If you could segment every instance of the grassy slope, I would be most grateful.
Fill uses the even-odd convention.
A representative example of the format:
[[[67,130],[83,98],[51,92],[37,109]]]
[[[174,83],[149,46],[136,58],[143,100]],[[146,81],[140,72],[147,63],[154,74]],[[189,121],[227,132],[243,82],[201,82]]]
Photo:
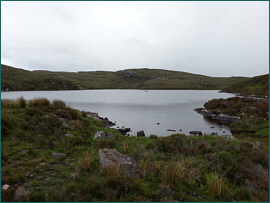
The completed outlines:
[[[31,71],[28,71],[11,67],[5,65],[1,65],[1,90],[7,90],[11,91],[22,90],[43,90],[88,89],[200,89],[204,90],[221,89],[240,81],[247,79],[243,77],[230,77],[226,78],[218,77],[211,77],[183,72],[154,69],[130,69],[116,72],[102,71],[80,72],[76,73],[70,72]]]
[[[40,71],[40,72],[31,71],[27,71],[22,69],[19,69],[4,65],[1,65],[1,90],[17,91],[24,90],[56,90],[75,89],[79,89],[78,86],[72,83],[68,80],[62,78],[52,73]]]
[[[63,102],[55,101],[51,104],[45,99],[37,99],[26,103],[22,98],[15,101],[1,101],[1,185],[9,184],[12,188],[1,192],[1,201],[24,201],[45,202],[49,201],[58,202],[77,202],[102,201],[109,202],[164,201],[168,202],[181,201],[191,202],[200,201],[221,201],[225,202],[240,201],[269,201],[269,189],[268,172],[269,166],[268,147],[262,143],[254,147],[254,143],[237,140],[230,140],[226,138],[209,136],[199,137],[176,135],[165,137],[124,137],[117,131],[102,127],[99,122],[89,117],[85,113],[66,107]],[[137,160],[140,167],[141,177],[136,180],[121,176],[114,171],[101,172],[98,157],[98,149],[112,148]],[[105,141],[93,140],[94,132],[102,130],[116,135],[116,141]],[[15,199],[15,192],[19,186],[25,187],[30,193],[26,196]],[[52,152],[66,153],[68,157],[62,161],[53,158]],[[168,189],[162,192],[157,192],[165,186],[174,190],[174,194],[168,194]],[[70,178],[70,173],[79,173],[79,179],[75,181]],[[64,126],[57,117],[65,120],[69,126]],[[64,138],[65,133],[73,134],[74,138]]]
[[[257,97],[262,97],[269,96],[269,74],[264,74],[266,75],[257,76],[237,83],[223,89],[222,90],[222,91],[227,92],[236,93],[240,93],[240,95],[253,95]]]

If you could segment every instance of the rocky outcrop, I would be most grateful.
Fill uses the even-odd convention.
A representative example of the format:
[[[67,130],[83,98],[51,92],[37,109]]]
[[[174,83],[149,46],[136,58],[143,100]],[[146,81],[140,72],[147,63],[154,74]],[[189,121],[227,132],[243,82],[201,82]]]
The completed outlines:
[[[103,131],[97,131],[94,137],[94,139],[110,140],[115,140],[116,138],[114,135],[107,133]]]
[[[86,112],[87,116],[90,117],[94,118],[96,120],[100,121],[103,127],[110,127],[115,125],[116,124],[112,122],[106,117],[104,118],[99,116],[98,113],[88,112]]]
[[[239,121],[240,119],[240,117],[236,116],[231,116],[223,114],[216,114],[203,108],[195,108],[197,109],[193,109],[198,113],[204,115],[204,117],[211,119],[217,120],[223,122],[230,122],[228,123]]]
[[[131,157],[128,156],[121,153],[114,149],[100,149],[99,152],[99,158],[101,169],[105,169],[107,167],[111,165],[118,166],[120,166],[124,175],[133,178],[140,178],[140,170],[137,161]]]

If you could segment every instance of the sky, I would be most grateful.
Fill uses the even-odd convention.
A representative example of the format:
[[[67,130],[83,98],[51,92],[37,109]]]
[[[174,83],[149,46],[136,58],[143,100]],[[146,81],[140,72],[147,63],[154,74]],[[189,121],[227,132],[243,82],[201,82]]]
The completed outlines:
[[[102,70],[107,71],[114,71],[132,68],[144,68],[173,70],[218,77],[244,76],[251,77],[269,73],[269,1],[263,1],[183,1],[128,1],[124,2],[116,1],[85,1],[81,2],[63,1],[52,2],[30,1],[1,1],[1,64],[31,70],[70,71],[69,72]]]

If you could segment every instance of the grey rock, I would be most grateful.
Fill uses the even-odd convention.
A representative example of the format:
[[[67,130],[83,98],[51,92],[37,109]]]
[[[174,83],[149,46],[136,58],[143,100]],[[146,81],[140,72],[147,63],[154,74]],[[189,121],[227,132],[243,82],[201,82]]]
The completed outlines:
[[[141,136],[145,136],[145,134],[143,130],[142,131],[138,131],[137,133],[137,137]]]
[[[137,161],[131,157],[128,156],[121,153],[114,149],[100,149],[99,152],[99,158],[101,169],[105,169],[107,167],[111,165],[120,166],[124,175],[125,175],[132,178],[140,178],[140,170]]]
[[[103,131],[97,131],[94,137],[94,139],[98,139],[109,140],[115,140],[116,139],[114,135],[107,133]]]
[[[74,137],[74,135],[72,134],[66,134],[63,136],[70,138]]]
[[[53,152],[53,157],[56,159],[60,159],[61,160],[66,158],[66,154],[59,153]]]
[[[27,198],[30,192],[23,186],[20,186],[15,192],[15,200],[18,200],[22,198]]]
[[[7,184],[6,184],[2,186],[2,190],[6,190],[10,188],[11,187]]]

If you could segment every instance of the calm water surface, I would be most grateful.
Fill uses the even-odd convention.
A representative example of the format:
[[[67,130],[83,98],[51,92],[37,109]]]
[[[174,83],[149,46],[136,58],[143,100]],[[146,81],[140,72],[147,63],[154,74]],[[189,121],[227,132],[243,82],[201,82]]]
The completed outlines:
[[[211,134],[212,132],[216,132],[220,135],[231,135],[230,129],[228,126],[210,122],[201,115],[194,111],[195,108],[203,107],[204,103],[214,98],[228,98],[234,96],[234,94],[226,93],[220,93],[215,90],[134,90],[79,90],[74,91],[29,91],[7,92],[1,92],[1,99],[16,99],[22,95],[26,100],[30,99],[44,97],[51,101],[57,99],[64,101],[69,107],[86,111],[97,112],[102,117],[106,117],[113,122],[116,122],[116,126],[112,128],[123,127],[128,127],[132,129],[131,135],[136,135],[137,131],[144,130],[146,136],[153,134],[160,136],[166,136],[175,133],[183,133],[188,135],[190,131],[201,131],[206,134]],[[175,132],[167,131],[168,129],[175,130]]]

